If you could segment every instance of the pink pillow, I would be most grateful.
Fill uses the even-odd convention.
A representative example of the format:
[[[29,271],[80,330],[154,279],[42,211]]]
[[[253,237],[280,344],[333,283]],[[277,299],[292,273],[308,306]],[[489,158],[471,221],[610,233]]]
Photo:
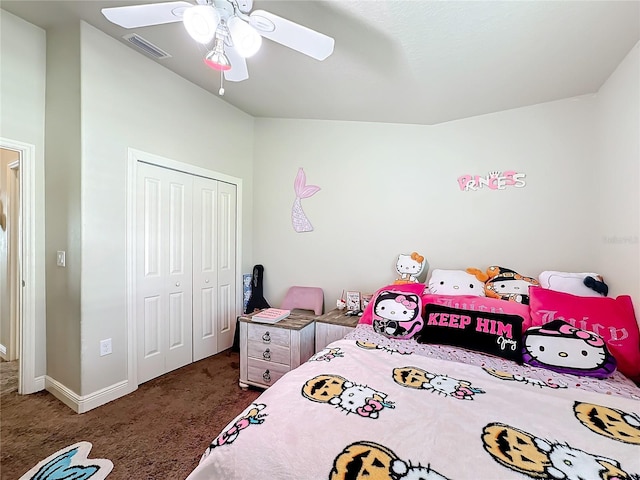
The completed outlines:
[[[405,284],[394,284],[388,285],[377,290],[375,294],[372,296],[371,301],[367,304],[359,321],[360,324],[367,324],[371,325],[373,317],[372,311],[375,299],[381,291],[391,291],[411,293],[421,296],[425,290],[426,287],[424,283],[409,283]]]
[[[422,296],[423,310],[429,304],[434,304],[459,309],[492,313],[517,315],[523,319],[522,328],[522,333],[532,325],[529,306],[518,302],[508,302],[500,299],[470,295],[439,295],[427,293]]]
[[[604,297],[583,297],[562,292],[558,292],[539,287],[529,287],[531,317],[533,326],[540,326],[557,319],[563,320],[577,328],[593,332],[602,337],[618,364],[618,370],[628,377],[635,381],[640,380],[640,333],[636,321],[631,297],[627,295],[621,295],[616,298]]]

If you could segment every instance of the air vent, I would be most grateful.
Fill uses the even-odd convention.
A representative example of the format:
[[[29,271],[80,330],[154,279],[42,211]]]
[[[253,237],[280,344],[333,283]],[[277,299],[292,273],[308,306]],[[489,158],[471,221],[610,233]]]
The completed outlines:
[[[159,59],[163,59],[170,58],[171,55],[148,41],[142,37],[134,33],[123,36],[123,38],[134,46],[148,55],[154,58]]]

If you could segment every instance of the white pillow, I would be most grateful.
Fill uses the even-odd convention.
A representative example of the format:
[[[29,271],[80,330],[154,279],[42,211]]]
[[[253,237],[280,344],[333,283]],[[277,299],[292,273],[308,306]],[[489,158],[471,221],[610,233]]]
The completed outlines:
[[[602,276],[596,273],[577,273],[554,271],[543,271],[538,278],[540,285],[544,288],[555,291],[562,292],[584,297],[599,297],[606,296],[588,287],[584,283],[585,277],[591,277],[598,281],[603,282]]]
[[[484,283],[475,276],[462,270],[449,270],[433,269],[428,285],[429,293],[444,295],[464,295],[485,296]]]

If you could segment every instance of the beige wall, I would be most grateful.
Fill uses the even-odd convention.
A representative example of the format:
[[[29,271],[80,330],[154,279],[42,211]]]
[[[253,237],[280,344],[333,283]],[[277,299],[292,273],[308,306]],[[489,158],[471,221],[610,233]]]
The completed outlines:
[[[255,166],[256,184],[254,259],[265,266],[265,298],[277,305],[289,284],[314,285],[324,288],[327,307],[332,307],[343,288],[371,292],[395,278],[395,256],[415,250],[425,256],[431,268],[460,269],[498,264],[534,276],[547,269],[586,271],[596,267],[590,233],[593,228],[593,209],[597,201],[589,187],[596,158],[594,97],[585,96],[430,126],[264,119],[257,121]],[[515,170],[526,174],[526,187],[466,192],[459,189],[457,178],[463,174],[482,175],[495,171]],[[293,181],[298,167],[304,167],[309,183],[322,187],[322,191],[301,202],[316,231],[300,234],[293,232],[290,216],[294,198]]]
[[[35,331],[34,348],[35,352],[34,365],[34,375],[41,378],[46,372],[45,277],[45,211],[44,164],[45,130],[46,37],[43,30],[3,10],[0,10],[0,137],[25,144],[34,146],[33,170],[34,184],[33,240],[34,246],[33,258],[29,259],[31,264],[34,306]]]
[[[636,45],[600,90],[597,101],[598,132],[600,141],[598,159],[595,165],[592,191],[598,200],[594,213],[598,214],[599,228],[592,231],[597,243],[598,269],[607,272],[606,279],[614,295],[629,294],[633,296],[637,320],[640,324],[640,100],[640,43]]]
[[[250,269],[252,232],[253,118],[83,22],[81,28],[82,100],[81,104],[82,120],[82,297],[82,396],[127,379],[127,273],[126,254],[127,163],[129,147],[241,179],[243,183],[243,240],[242,247],[244,268]],[[112,338],[113,354],[99,357],[99,341],[108,338]]]
[[[46,239],[47,303],[47,376],[75,392],[81,392],[81,314],[80,310],[81,294],[82,237],[81,232],[81,175],[80,60],[80,29],[78,24],[47,31],[46,158]],[[66,267],[56,266],[56,251],[66,251]]]

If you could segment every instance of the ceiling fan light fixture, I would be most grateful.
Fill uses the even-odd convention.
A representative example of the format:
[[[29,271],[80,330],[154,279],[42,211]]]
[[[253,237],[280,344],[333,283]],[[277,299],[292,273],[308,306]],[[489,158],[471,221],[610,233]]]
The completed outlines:
[[[184,11],[183,20],[184,26],[191,37],[196,41],[203,44],[209,43],[214,38],[220,19],[218,12],[211,5],[196,5]]]
[[[261,46],[262,41],[262,37],[254,28],[237,16],[232,16],[227,22],[227,26],[235,49],[243,58],[248,58],[257,53]]]
[[[204,61],[206,65],[213,69],[220,71],[226,71],[231,69],[231,64],[228,58],[224,52],[224,41],[222,37],[216,37],[214,47],[205,57]]]

